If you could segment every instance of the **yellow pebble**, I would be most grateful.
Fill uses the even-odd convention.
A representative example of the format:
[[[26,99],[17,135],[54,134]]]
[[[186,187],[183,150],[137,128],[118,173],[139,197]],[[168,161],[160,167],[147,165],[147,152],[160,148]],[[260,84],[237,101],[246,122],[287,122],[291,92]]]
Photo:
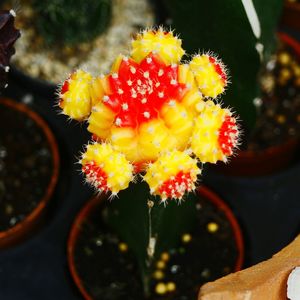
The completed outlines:
[[[168,282],[166,286],[169,293],[170,292],[174,292],[176,289],[176,284],[173,282]]]
[[[284,80],[286,80],[290,79],[292,75],[290,70],[286,68],[283,68],[280,73],[280,77]]]
[[[166,267],[166,263],[163,261],[161,260],[157,262],[156,267],[159,269],[164,269]]]
[[[162,283],[158,283],[155,288],[155,292],[158,294],[162,295],[166,293],[167,291],[167,287],[164,283],[160,282]]]
[[[160,280],[164,278],[164,274],[161,270],[157,270],[153,273],[153,276],[156,280]]]
[[[278,115],[276,119],[278,123],[283,124],[286,122],[286,117],[283,115]]]
[[[119,250],[122,252],[126,252],[128,249],[128,247],[126,243],[120,243],[119,246]]]
[[[185,243],[189,243],[191,241],[192,237],[190,234],[184,234],[182,237],[182,241]]]
[[[294,73],[296,77],[300,77],[300,67],[298,64],[294,66],[293,69]]]
[[[219,225],[218,224],[214,222],[211,222],[207,224],[207,229],[210,233],[214,233],[219,229]]]
[[[165,262],[169,261],[170,257],[170,256],[167,252],[163,252],[161,255],[161,260],[165,261]]]
[[[291,59],[290,55],[286,52],[281,52],[283,53],[280,53],[278,57],[278,61],[283,65],[288,65],[290,63]]]

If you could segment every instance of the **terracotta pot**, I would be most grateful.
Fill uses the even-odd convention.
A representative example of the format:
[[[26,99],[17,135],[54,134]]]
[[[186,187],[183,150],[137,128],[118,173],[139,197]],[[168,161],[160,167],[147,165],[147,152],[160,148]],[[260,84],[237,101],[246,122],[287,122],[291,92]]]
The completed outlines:
[[[77,271],[75,262],[74,251],[77,239],[80,233],[83,223],[96,206],[102,201],[106,198],[102,196],[103,197],[93,197],[83,208],[76,217],[71,229],[67,245],[67,249],[68,263],[71,275],[77,287],[83,296],[87,300],[93,300],[92,296],[88,292],[85,288]],[[236,219],[233,213],[229,207],[213,192],[206,187],[202,185],[198,190],[198,194],[205,198],[210,200],[214,205],[224,213],[228,220],[232,228],[235,242],[238,254],[235,265],[234,271],[239,271],[242,267],[244,259],[244,246],[242,232]]]
[[[300,13],[300,3],[292,3],[288,1],[285,1],[282,16],[281,21],[281,25],[286,27],[289,28],[294,29],[298,31],[300,31],[300,17],[299,19]]]
[[[1,104],[18,111],[23,113],[33,120],[40,128],[43,132],[49,144],[51,152],[53,164],[53,168],[51,177],[48,185],[42,198],[32,212],[28,215],[21,221],[14,226],[9,229],[5,231],[0,231],[0,248],[5,248],[11,246],[20,242],[30,235],[35,228],[38,223],[42,220],[42,217],[46,209],[48,203],[52,195],[57,182],[59,171],[59,153],[57,144],[53,134],[49,127],[46,123],[40,116],[25,105],[14,101],[9,99],[5,99],[1,98],[0,101]]]

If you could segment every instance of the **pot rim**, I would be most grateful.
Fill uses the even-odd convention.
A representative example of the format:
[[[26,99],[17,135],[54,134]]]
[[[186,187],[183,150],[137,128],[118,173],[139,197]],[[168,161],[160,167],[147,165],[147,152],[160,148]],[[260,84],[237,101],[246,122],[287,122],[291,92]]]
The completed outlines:
[[[23,220],[7,230],[3,231],[0,231],[0,248],[2,248],[1,244],[1,240],[4,240],[5,247],[16,242],[16,241],[6,243],[4,239],[8,237],[12,239],[14,235],[20,235],[20,233],[25,232],[27,228],[26,225],[34,223],[39,217],[42,213],[46,207],[52,195],[58,179],[60,161],[58,147],[55,137],[47,123],[43,120],[41,116],[24,104],[20,103],[8,98],[0,98],[0,103],[8,107],[19,111],[23,113],[33,120],[43,132],[46,137],[51,151],[52,161],[52,174],[49,183],[45,192],[37,206],[33,210],[30,214],[26,216]]]
[[[85,299],[86,300],[93,300],[85,288],[76,269],[75,264],[74,253],[75,243],[81,230],[81,226],[85,219],[97,204],[105,199],[103,193],[100,197],[94,196],[89,200],[79,212],[75,218],[71,228],[67,242],[67,255],[68,265],[71,275],[72,279],[74,280],[75,284]],[[234,268],[234,272],[241,270],[243,265],[244,259],[244,247],[243,236],[242,231],[237,220],[232,211],[229,207],[220,197],[207,187],[202,184],[197,190],[198,194],[203,196],[209,200],[219,209],[224,213],[231,226],[238,254]]]

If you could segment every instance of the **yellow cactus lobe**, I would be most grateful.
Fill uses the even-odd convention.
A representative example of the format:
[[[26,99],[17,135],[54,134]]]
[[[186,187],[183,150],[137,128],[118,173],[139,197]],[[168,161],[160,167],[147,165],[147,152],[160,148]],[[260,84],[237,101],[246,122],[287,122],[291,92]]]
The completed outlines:
[[[159,119],[155,119],[151,121],[143,124],[139,127],[138,144],[139,142],[140,159],[144,161],[151,161],[156,160],[159,156],[161,152],[169,149],[173,149],[175,146],[175,139],[170,135],[169,130],[165,125],[163,121]]]
[[[114,148],[115,149],[120,152],[125,154],[126,158],[130,161],[134,162],[134,161],[138,160],[139,156],[138,152],[137,139],[135,130],[129,127],[125,127],[121,128],[119,127],[113,126],[111,130],[110,141]]]
[[[120,53],[114,62],[111,68],[111,73],[117,73],[119,69],[120,65],[125,58],[126,60],[126,57],[125,57],[121,54]]]
[[[168,65],[174,63],[178,63],[181,59],[185,52],[184,51],[181,46],[182,42],[181,40],[174,36],[172,32],[167,32],[160,28],[157,31],[153,30],[144,31],[140,34],[137,35],[136,39],[132,41],[132,48],[131,57],[138,63],[142,61],[148,54],[152,52],[157,53],[164,63]]]
[[[113,149],[110,144],[102,144],[97,143],[88,145],[86,151],[82,156],[82,161],[81,159],[83,173],[85,173],[87,182],[92,185],[101,192],[110,190],[113,194],[117,194],[121,190],[126,189],[133,178],[132,171],[133,173],[133,167],[125,157],[124,155],[117,151]]]
[[[181,102],[193,115],[197,115],[198,113],[197,107],[203,103],[204,103],[202,96],[202,95],[197,88],[193,88],[185,94]]]
[[[110,134],[110,130],[112,125],[114,121],[115,115],[112,110],[111,110],[102,103],[101,102],[94,106],[93,105],[92,111],[88,120],[89,125],[87,129],[88,129],[88,131],[94,134],[101,139],[106,139]]]
[[[215,163],[219,160],[226,161],[226,156],[233,154],[231,149],[237,145],[238,132],[235,124],[235,120],[231,116],[229,109],[222,109],[219,104],[215,104],[211,101],[206,102],[204,107],[198,118],[196,118],[195,125],[192,136],[191,146],[192,150],[202,163],[208,162]],[[229,125],[228,122],[232,122]]]
[[[59,105],[62,109],[63,113],[67,115],[71,118],[80,121],[87,118],[89,116],[91,109],[91,88],[92,76],[88,73],[81,70],[78,70],[70,76],[69,80],[66,80],[62,87],[61,92],[61,97]]]
[[[190,67],[195,77],[198,86],[203,95],[214,98],[218,96],[219,94],[223,93],[227,84],[227,77],[225,69],[222,63],[213,57],[206,54],[201,55],[195,55],[190,63]]]
[[[180,65],[179,64],[178,71],[178,82],[181,83],[185,84],[188,88],[191,88],[195,86],[195,79],[193,74],[189,66],[190,65],[184,64]]]
[[[111,90],[110,85],[108,78],[108,76],[101,76],[99,80],[101,85],[103,89],[104,94],[108,95],[111,94]]]
[[[190,157],[187,153],[178,151],[175,150],[162,155],[152,164],[148,168],[146,173],[144,179],[149,185],[151,194],[158,195],[161,197],[162,201],[164,201],[169,198],[174,198],[181,199],[183,195],[187,192],[194,190],[197,179],[197,175],[201,173],[201,171],[197,166],[197,160]]]
[[[162,108],[161,112],[161,116],[163,119],[166,125],[169,129],[171,134],[176,140],[176,149],[181,150],[185,149],[187,146],[193,129],[194,123],[194,118],[193,114],[188,111],[185,106],[175,101],[170,101],[169,103],[165,104]]]
[[[97,78],[93,78],[91,82],[91,87],[90,91],[91,103],[92,107],[102,101],[102,99],[104,95],[104,91],[101,80],[99,77],[95,77]]]

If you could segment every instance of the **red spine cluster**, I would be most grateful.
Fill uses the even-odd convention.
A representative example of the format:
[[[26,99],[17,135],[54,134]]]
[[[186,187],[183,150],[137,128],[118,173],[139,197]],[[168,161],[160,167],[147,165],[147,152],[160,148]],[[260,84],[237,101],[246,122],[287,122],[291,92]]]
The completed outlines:
[[[227,76],[225,70],[224,72],[224,68],[214,57],[210,56],[209,57],[209,61],[213,64],[216,71],[221,77],[225,85],[227,82]]]
[[[159,189],[159,193],[167,198],[174,198],[181,199],[187,191],[188,193],[194,189],[194,180],[192,180],[190,173],[185,173],[181,171],[176,174],[177,175],[166,181],[161,185]]]
[[[87,163],[82,166],[82,171],[85,173],[87,182],[88,182],[94,186],[98,189],[102,191],[108,191],[107,180],[107,175],[102,168],[97,165],[94,161],[90,161],[92,162]]]
[[[233,148],[236,146],[238,137],[238,131],[235,119],[228,115],[227,115],[220,129],[219,128],[219,133],[218,142],[221,148],[223,153],[226,155],[232,155],[233,151]]]

